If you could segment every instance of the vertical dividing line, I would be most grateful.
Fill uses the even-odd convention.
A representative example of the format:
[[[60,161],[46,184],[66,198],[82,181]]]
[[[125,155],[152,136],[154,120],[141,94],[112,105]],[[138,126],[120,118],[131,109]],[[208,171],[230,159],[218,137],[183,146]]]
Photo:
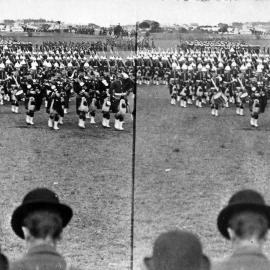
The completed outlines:
[[[136,153],[135,155],[136,147],[136,112],[137,106],[136,108],[137,100],[137,60],[135,57],[135,79],[134,92],[135,98],[134,96],[133,121],[133,133],[132,154],[132,181],[131,202],[131,221],[130,242],[131,247],[130,260],[130,269],[133,270],[134,268],[134,220],[135,200],[135,159]],[[135,38],[135,56],[137,56],[137,49],[138,29],[138,24],[136,21]]]

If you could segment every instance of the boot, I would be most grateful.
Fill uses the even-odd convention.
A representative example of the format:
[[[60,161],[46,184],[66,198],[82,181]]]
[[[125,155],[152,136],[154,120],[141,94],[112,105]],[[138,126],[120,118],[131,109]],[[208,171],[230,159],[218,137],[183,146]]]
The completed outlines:
[[[198,106],[198,102],[199,104],[198,100],[196,100],[195,105],[197,108]]]
[[[177,102],[181,101],[180,100],[180,96],[177,96]]]
[[[29,124],[30,124],[30,118],[27,114],[26,116],[26,123]]]
[[[171,105],[175,105],[176,103],[175,99],[173,97],[171,100]]]
[[[11,105],[11,110],[14,114],[15,110],[14,111],[15,107],[14,105]]]
[[[213,115],[214,117],[215,113],[215,109],[211,109],[211,115]]]
[[[216,118],[218,115],[218,110],[216,108],[215,113]]]
[[[200,102],[198,102],[198,107],[201,108],[202,108],[202,103]]]
[[[46,99],[44,104],[45,108],[47,108],[48,104],[48,101]]]
[[[29,117],[29,123],[30,125],[34,125],[33,118],[34,117]]]
[[[14,113],[18,114],[19,112],[19,108],[20,107],[16,106],[14,108]]]
[[[240,108],[237,107],[236,110],[236,114],[238,114],[239,116],[240,112]]]
[[[243,116],[244,115],[244,111],[241,107],[241,109],[239,109],[239,115]]]
[[[79,126],[81,128],[85,128],[85,121],[83,119],[79,119],[78,127]]]
[[[66,108],[64,108],[64,114],[67,114],[68,113],[68,109]]]
[[[117,129],[118,131],[119,127],[119,121],[120,120],[116,119],[115,120],[114,126],[116,130]]]
[[[250,125],[253,126],[254,126],[254,118],[252,116],[250,120]]]
[[[63,117],[59,117],[59,124],[62,125],[63,125]]]
[[[90,119],[90,113],[88,111],[85,116],[86,116],[86,119]]]
[[[48,126],[49,128],[53,128],[53,121],[50,117],[48,120]]]
[[[187,106],[187,102],[185,101],[183,101],[183,107],[186,108]]]
[[[119,130],[124,130],[123,125],[124,122],[123,121],[119,121]]]
[[[258,119],[254,119],[253,121],[254,127],[256,127],[257,129],[258,125]]]
[[[55,130],[59,130],[58,123],[58,121],[54,121],[53,128]]]
[[[102,121],[102,125],[103,127],[107,127],[106,122],[107,119],[103,118]]]
[[[95,123],[95,119],[92,115],[90,118],[90,124],[95,124],[96,122]]]
[[[106,119],[106,127],[110,128],[110,119]]]

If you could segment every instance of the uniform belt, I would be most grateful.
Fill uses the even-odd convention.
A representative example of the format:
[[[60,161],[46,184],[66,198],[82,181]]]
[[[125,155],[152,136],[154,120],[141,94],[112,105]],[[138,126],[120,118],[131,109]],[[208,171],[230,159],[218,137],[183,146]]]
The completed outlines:
[[[122,96],[127,94],[124,92],[120,93],[114,93],[115,96]]]

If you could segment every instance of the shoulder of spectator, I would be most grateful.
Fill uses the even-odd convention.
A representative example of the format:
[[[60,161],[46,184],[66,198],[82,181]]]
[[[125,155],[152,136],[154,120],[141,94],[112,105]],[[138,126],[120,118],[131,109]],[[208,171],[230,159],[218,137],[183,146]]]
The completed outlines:
[[[226,263],[228,259],[229,258],[222,258],[224,259],[213,260],[211,263],[211,270],[222,270],[224,269],[224,265],[227,265],[227,263]]]
[[[25,269],[24,267],[24,263],[22,259],[19,260],[10,262],[9,263],[9,270],[21,270]]]

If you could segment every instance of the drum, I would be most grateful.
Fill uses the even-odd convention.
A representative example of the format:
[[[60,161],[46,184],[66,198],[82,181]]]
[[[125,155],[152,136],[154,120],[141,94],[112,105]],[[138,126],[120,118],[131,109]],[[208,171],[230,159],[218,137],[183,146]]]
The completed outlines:
[[[249,93],[244,93],[240,95],[240,98],[242,102],[247,102],[249,97],[248,94]]]
[[[221,105],[227,103],[228,99],[227,98],[222,92],[220,92],[216,93],[213,97],[214,103],[218,105]]]
[[[18,100],[22,100],[24,98],[24,94],[23,90],[18,90],[15,94],[15,95],[17,99]]]

